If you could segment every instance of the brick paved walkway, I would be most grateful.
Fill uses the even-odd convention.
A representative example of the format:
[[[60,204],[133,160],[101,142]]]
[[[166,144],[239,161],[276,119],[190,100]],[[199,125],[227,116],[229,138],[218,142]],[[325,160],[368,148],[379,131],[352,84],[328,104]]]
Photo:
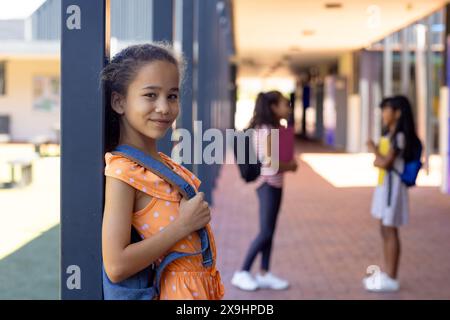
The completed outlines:
[[[370,217],[369,211],[373,188],[363,187],[335,188],[309,167],[305,162],[301,162],[298,172],[286,176],[285,191],[274,242],[272,265],[273,272],[287,278],[291,283],[291,289],[280,292],[262,290],[252,293],[244,292],[231,286],[230,281],[233,271],[241,266],[246,251],[258,228],[256,194],[253,185],[247,185],[240,179],[236,165],[224,165],[214,195],[213,223],[219,255],[218,264],[226,289],[225,299],[450,299],[450,196],[441,194],[437,187],[417,187],[411,190],[411,211],[410,224],[401,229],[402,247],[403,251],[400,270],[401,291],[394,294],[381,294],[367,293],[362,289],[361,280],[368,266],[374,264],[382,265],[381,245],[377,222]],[[296,147],[303,152],[330,152],[326,149],[307,143],[303,143]],[[257,258],[252,271],[256,271],[261,261]]]

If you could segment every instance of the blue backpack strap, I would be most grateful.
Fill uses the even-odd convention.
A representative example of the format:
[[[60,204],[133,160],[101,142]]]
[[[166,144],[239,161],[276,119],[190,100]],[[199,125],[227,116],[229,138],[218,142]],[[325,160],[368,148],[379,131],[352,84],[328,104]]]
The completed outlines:
[[[118,154],[122,155],[139,164],[168,182],[174,187],[188,200],[195,196],[196,192],[192,185],[159,161],[155,159],[149,155],[145,153],[140,150],[128,145],[120,145],[111,153]]]
[[[148,287],[149,272],[151,272],[150,267],[144,269],[139,272],[130,278],[126,279],[119,283],[112,283],[105,271],[103,263],[102,266],[102,274],[103,296],[104,300],[152,300],[158,296],[155,286]]]
[[[161,277],[164,270],[169,264],[178,259],[183,257],[192,256],[200,254],[203,254],[203,264],[206,268],[212,265],[212,258],[211,251],[209,245],[209,240],[208,235],[206,229],[201,229],[202,233],[200,235],[202,247],[201,251],[196,252],[192,253],[179,252],[175,251],[168,254],[162,261],[156,269],[155,282],[155,293],[158,297],[160,293],[160,287]],[[205,261],[205,256],[208,258]]]
[[[183,178],[174,172],[165,165],[164,164],[138,149],[128,145],[121,145],[116,147],[112,154],[119,154],[139,164],[168,182],[182,194],[188,200],[196,195],[195,189]],[[198,233],[202,242],[202,248],[207,247],[209,248],[203,251],[203,264],[208,267],[212,262],[212,253],[209,247],[209,236],[205,228],[198,230]]]

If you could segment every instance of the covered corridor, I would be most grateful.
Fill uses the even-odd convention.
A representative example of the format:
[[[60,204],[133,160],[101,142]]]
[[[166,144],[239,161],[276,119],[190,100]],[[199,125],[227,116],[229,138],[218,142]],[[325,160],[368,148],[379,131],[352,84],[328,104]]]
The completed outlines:
[[[286,291],[261,290],[249,293],[234,288],[230,283],[233,272],[240,267],[247,249],[258,230],[257,198],[254,186],[243,182],[235,165],[225,165],[222,169],[214,195],[213,222],[219,253],[218,261],[226,289],[225,299],[450,299],[450,252],[447,247],[450,242],[450,203],[447,196],[439,192],[439,187],[419,186],[410,191],[411,214],[409,225],[401,229],[403,251],[400,263],[400,279],[403,288],[398,293],[380,294],[366,292],[360,283],[370,265],[382,266],[381,242],[378,223],[370,216],[370,204],[372,199],[373,187],[336,187],[325,179],[304,160],[311,154],[326,157],[335,162],[342,155],[313,143],[301,142],[297,144],[297,157],[301,159],[298,172],[286,174],[284,194],[274,242],[273,257],[271,267],[275,273],[280,274],[291,282],[291,287]],[[358,155],[349,155],[348,164],[351,172],[351,166],[359,162]],[[259,268],[259,258],[254,263],[254,272]],[[365,174],[370,175],[370,171],[365,169]]]

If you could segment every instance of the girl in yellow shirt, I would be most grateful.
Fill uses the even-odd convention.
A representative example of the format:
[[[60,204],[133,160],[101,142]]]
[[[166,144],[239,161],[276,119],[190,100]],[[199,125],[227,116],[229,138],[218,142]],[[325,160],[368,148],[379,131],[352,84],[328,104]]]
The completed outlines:
[[[369,151],[373,152],[375,156],[374,165],[380,169],[378,183],[374,192],[371,211],[373,217],[380,221],[385,264],[384,271],[366,278],[362,281],[368,291],[394,291],[399,290],[398,272],[400,257],[400,244],[399,227],[405,225],[409,218],[409,211],[408,188],[402,181],[399,174],[404,170],[405,162],[411,160],[420,148],[420,142],[416,133],[411,105],[405,96],[396,96],[383,99],[381,103],[383,124],[385,129],[385,133],[377,147],[372,140],[368,142]]]

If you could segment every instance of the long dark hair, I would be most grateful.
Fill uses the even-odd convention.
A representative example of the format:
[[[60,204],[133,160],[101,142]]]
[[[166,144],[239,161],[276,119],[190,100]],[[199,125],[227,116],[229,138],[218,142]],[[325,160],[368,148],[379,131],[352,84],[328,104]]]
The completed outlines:
[[[276,128],[279,127],[279,121],[272,110],[271,106],[279,104],[283,96],[279,91],[273,91],[265,92],[260,92],[257,97],[253,114],[252,118],[249,125],[249,128],[254,128],[263,124],[270,125]]]
[[[181,55],[178,58],[169,44],[162,42],[158,42],[150,44],[141,44],[129,46],[118,53],[111,59],[110,63],[105,66],[101,73],[100,79],[105,92],[105,98],[106,102],[105,111],[105,151],[108,152],[113,150],[118,144],[120,135],[120,123],[119,125],[120,116],[112,109],[111,102],[111,93],[116,92],[125,96],[129,85],[132,81],[139,69],[143,64],[155,61],[164,61],[174,64],[178,68],[181,80],[183,76],[184,65],[184,61]]]
[[[388,97],[383,99],[380,104],[380,108],[390,107],[395,111],[399,110],[401,114],[399,119],[398,119],[395,131],[392,137],[394,140],[397,133],[402,132],[405,137],[405,147],[404,151],[403,156],[406,161],[410,161],[416,157],[418,152],[420,152],[421,148],[421,142],[417,135],[416,130],[412,109],[411,105],[409,101],[406,97],[401,95],[396,95],[398,96]]]

